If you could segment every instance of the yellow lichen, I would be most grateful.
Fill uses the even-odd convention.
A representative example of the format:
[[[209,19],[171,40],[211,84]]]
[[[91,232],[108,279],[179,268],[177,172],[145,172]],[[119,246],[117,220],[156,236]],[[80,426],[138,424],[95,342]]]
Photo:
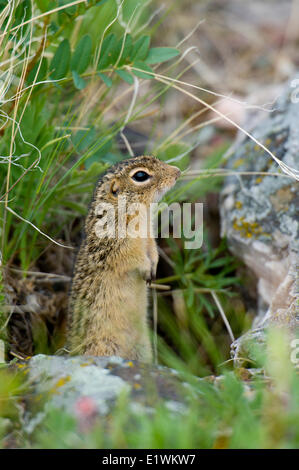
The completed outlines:
[[[240,217],[240,220],[234,219],[233,226],[234,230],[239,231],[241,236],[244,238],[252,238],[253,235],[259,235],[263,234],[265,235],[262,231],[262,229],[258,223],[256,222],[247,222],[244,217]]]
[[[63,386],[72,379],[71,378],[70,376],[64,376],[66,377],[61,377],[51,389],[50,392],[53,393],[59,393],[58,390],[59,388]]]
[[[244,164],[245,163],[245,159],[244,158],[240,158],[236,160],[233,165],[233,168],[237,168]]]
[[[237,210],[238,208],[238,210],[242,208],[243,205],[241,201],[236,201],[235,206]]]

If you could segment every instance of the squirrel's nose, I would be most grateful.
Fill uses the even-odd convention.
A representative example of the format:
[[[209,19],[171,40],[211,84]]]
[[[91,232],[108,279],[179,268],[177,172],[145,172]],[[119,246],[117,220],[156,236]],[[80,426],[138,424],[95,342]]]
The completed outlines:
[[[181,174],[181,170],[177,167],[176,166],[172,166],[172,167],[174,171],[174,176],[177,180]]]

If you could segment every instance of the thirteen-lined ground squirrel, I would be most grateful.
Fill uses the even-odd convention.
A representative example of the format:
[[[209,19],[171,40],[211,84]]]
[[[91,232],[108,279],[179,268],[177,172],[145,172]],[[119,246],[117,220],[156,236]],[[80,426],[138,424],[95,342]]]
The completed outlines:
[[[110,168],[98,181],[85,224],[85,236],[75,262],[69,308],[68,347],[71,353],[106,356],[113,355],[144,361],[151,361],[152,354],[147,323],[147,283],[155,278],[158,257],[158,253],[155,239],[150,236],[148,224],[144,215],[148,215],[151,203],[156,202],[173,186],[180,174],[179,169],[150,156],[140,156],[123,161]],[[139,220],[138,230],[146,228],[142,235],[131,234],[129,227],[136,218],[136,203],[146,208]],[[121,222],[119,212],[121,202],[125,201],[134,210],[126,208],[125,216]]]

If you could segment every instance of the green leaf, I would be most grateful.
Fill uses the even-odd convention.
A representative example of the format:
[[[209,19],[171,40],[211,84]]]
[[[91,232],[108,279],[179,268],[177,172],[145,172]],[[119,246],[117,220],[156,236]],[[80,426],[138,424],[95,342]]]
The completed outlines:
[[[108,163],[110,165],[114,164],[122,160],[123,156],[121,156],[118,154],[113,153],[111,152],[107,152],[106,154],[101,157],[101,158],[104,163]]]
[[[84,89],[86,86],[86,81],[81,77],[80,76],[74,69],[72,72],[73,81],[76,88],[80,90]]]
[[[210,302],[209,303],[205,297],[206,296],[201,296],[201,300],[204,306],[208,312],[209,316],[212,318],[216,317],[215,316],[215,312],[213,308],[213,307]]]
[[[111,78],[106,75],[102,73],[98,72],[99,77],[101,78],[107,87],[111,87],[112,86],[112,82]]]
[[[76,149],[77,153],[82,153],[96,141],[96,132],[94,127],[92,127],[87,130],[80,130],[75,133],[77,134],[72,135],[71,139],[73,144]]]
[[[71,64],[71,71],[75,71],[79,74],[83,73],[87,68],[91,58],[92,42],[91,37],[87,34],[81,38],[77,45],[72,57]]]
[[[98,66],[98,70],[102,70],[106,68],[111,64],[113,59],[112,54],[115,51],[117,43],[116,37],[114,33],[110,33],[103,41]]]
[[[74,170],[70,178],[80,185],[85,186],[87,182],[88,183],[93,183],[97,180],[99,176],[107,167],[108,166],[102,163],[103,162],[95,161],[97,162],[92,162],[88,169],[86,170]]]
[[[55,53],[50,66],[51,75],[51,79],[56,80],[64,78],[66,76],[69,69],[71,53],[70,46],[68,39],[64,39],[60,44]]]
[[[131,56],[132,61],[141,61],[145,59],[147,55],[150,43],[150,36],[145,35],[139,38],[134,45],[133,48]]]
[[[135,67],[142,70],[143,71],[134,70],[134,69],[132,70],[135,75],[140,78],[147,79],[152,79],[154,75],[150,75],[145,72],[148,72],[153,73],[153,71],[149,66],[142,62],[135,62],[133,65],[133,67]]]
[[[49,27],[49,31],[54,34],[59,30],[59,26],[56,22],[52,21],[54,22],[51,22]]]
[[[194,287],[192,283],[193,282],[188,282],[188,286],[186,290],[186,294],[187,300],[186,302],[188,307],[191,308],[193,304],[194,300]]]
[[[84,204],[77,203],[73,201],[64,200],[63,203],[64,206],[71,209],[81,215],[85,215],[87,211],[86,210],[86,205]]]
[[[158,47],[154,48],[151,48],[145,62],[149,64],[154,64],[164,62],[169,60],[175,57],[180,54],[180,51],[174,48],[162,47]]]
[[[29,73],[27,78],[27,82],[28,84],[32,84],[34,80],[36,81],[37,82],[42,81],[45,77],[47,73],[48,66],[48,62],[46,58],[44,57],[43,56],[42,61],[40,67],[39,66],[39,62],[35,64],[31,71]],[[37,76],[35,80],[35,77],[38,69],[39,67],[39,71]]]
[[[61,10],[59,14],[64,13],[70,16],[73,16],[77,11],[77,5],[73,5],[73,6],[68,7]],[[73,3],[69,0],[59,0],[58,5],[59,7],[62,6],[68,5],[69,3]]]
[[[176,143],[168,143],[166,147],[158,152],[157,157],[165,161],[176,159],[174,164],[182,170],[186,169],[190,162],[190,153],[193,147],[183,142],[178,142]]]
[[[19,4],[15,10],[14,19],[15,20],[13,24],[14,27],[24,22],[30,18],[31,14],[31,4],[30,0],[24,0],[24,1],[19,3]]]
[[[38,7],[40,11],[44,13],[45,12],[55,8],[56,5],[57,7],[57,3],[55,6],[55,1],[51,0],[52,1],[46,0],[36,0],[37,7]],[[5,0],[5,4],[6,3],[8,2]]]
[[[124,64],[127,58],[128,59],[129,57],[133,46],[132,39],[132,38],[130,34],[127,34],[125,40],[123,48],[121,57],[118,64],[120,66]],[[123,42],[123,38],[121,38],[119,42],[120,43],[118,47],[119,47],[119,55],[122,48]]]
[[[129,84],[132,85],[134,82],[134,80],[131,74],[128,72],[124,70],[116,70],[116,72],[120,77],[121,78]]]

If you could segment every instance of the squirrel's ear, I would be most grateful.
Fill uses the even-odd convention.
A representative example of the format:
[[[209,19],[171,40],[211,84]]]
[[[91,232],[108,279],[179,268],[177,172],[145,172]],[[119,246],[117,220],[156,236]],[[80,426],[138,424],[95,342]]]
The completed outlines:
[[[119,182],[115,179],[113,179],[110,183],[110,191],[113,196],[117,196],[119,192]]]

